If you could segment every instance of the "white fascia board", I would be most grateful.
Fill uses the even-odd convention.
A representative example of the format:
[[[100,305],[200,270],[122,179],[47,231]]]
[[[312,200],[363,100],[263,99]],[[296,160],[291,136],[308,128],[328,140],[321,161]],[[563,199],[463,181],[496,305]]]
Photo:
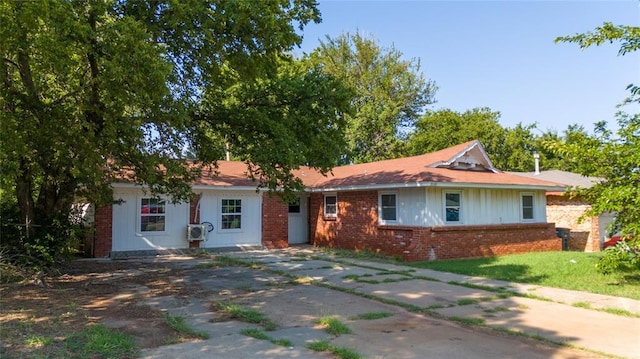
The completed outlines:
[[[192,190],[215,190],[244,191],[256,191],[257,187],[255,186],[218,186],[198,185],[194,185],[196,186],[191,186]],[[111,186],[112,188],[131,189],[147,189],[148,187],[147,185],[143,185],[131,183],[112,183]],[[261,192],[267,191],[267,189],[259,188],[258,190]]]
[[[367,190],[397,189],[404,188],[436,187],[445,188],[477,188],[500,189],[536,190],[553,191],[564,191],[566,187],[558,186],[526,185],[519,185],[515,184],[511,185],[489,184],[468,183],[458,182],[412,182],[408,183],[384,184],[355,185],[353,186],[335,187],[311,188],[310,187],[309,192],[333,192],[344,191]]]
[[[213,186],[201,185],[192,186],[193,191],[194,190],[216,190],[243,191],[252,191],[257,192],[255,191],[264,192],[269,190],[267,189],[261,188],[257,188],[257,186]]]

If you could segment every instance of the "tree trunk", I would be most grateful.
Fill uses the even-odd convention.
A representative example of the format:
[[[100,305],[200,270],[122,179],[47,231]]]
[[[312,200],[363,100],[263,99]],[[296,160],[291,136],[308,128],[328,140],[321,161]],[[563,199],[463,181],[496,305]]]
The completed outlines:
[[[25,225],[26,235],[28,237],[34,234],[32,225],[35,218],[35,204],[33,198],[33,180],[31,168],[28,166],[27,161],[23,159],[19,164],[19,173],[16,179],[16,192],[18,205],[20,212],[20,218],[22,222],[21,224]]]

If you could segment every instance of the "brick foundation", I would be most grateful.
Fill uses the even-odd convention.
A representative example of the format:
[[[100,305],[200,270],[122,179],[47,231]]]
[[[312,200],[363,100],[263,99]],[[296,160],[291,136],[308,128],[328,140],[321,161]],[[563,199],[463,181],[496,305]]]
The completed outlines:
[[[323,217],[324,195],[316,193],[311,195],[310,204],[311,223],[310,228],[312,245],[354,250],[364,250],[398,257],[408,261],[417,261],[439,259],[482,257],[538,251],[551,251],[562,250],[562,240],[556,236],[554,223],[510,224],[474,226],[452,226],[430,227],[404,226],[379,226],[377,213],[378,195],[376,191],[355,191],[338,193],[338,218],[327,218]]]
[[[270,249],[283,248],[288,248],[288,204],[283,202],[281,198],[275,195],[266,192],[263,196],[262,205],[262,242],[263,246]]]
[[[113,210],[111,205],[108,206],[98,207],[95,212],[95,231],[93,257],[99,258],[100,257],[107,257],[110,255],[112,247],[112,237],[113,215]]]

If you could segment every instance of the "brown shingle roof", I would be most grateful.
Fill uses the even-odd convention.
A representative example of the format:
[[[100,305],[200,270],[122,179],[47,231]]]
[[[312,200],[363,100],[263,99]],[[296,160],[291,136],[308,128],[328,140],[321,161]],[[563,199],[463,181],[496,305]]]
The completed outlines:
[[[562,191],[563,187],[556,183],[497,171],[492,172],[492,167],[489,162],[488,171],[485,167],[480,170],[464,170],[434,167],[457,158],[470,149],[479,148],[485,156],[484,151],[478,141],[474,140],[432,153],[415,156],[368,163],[335,167],[332,172],[326,176],[311,168],[303,167],[293,172],[295,176],[302,179],[303,183],[312,190],[330,190],[368,188],[395,188],[399,187],[444,185],[457,186],[487,186],[533,188]],[[202,175],[191,184],[197,186],[228,187],[257,187],[258,183],[248,178],[248,167],[244,162],[230,161],[218,161],[217,167],[202,167]]]
[[[444,168],[431,168],[432,165],[448,161],[476,145],[478,141],[472,141],[429,154],[362,164],[337,167],[333,169],[333,175],[322,177],[312,183],[306,183],[310,187],[316,189],[338,189],[372,187],[402,187],[424,185],[449,184],[456,184],[478,186],[532,187],[545,188],[551,187],[561,190],[556,183],[499,172],[463,170]]]
[[[191,185],[198,186],[234,187],[243,187],[250,186],[255,187],[259,184],[251,180],[248,176],[248,171],[247,166],[244,162],[232,161],[217,161],[217,168],[210,166],[202,168],[202,175]]]

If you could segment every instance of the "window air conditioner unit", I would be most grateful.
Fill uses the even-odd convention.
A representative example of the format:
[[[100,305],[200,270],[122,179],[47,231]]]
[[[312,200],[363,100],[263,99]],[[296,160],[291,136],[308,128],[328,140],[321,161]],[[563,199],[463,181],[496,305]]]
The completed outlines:
[[[207,226],[202,224],[189,224],[187,227],[187,240],[192,241],[201,241],[206,240]]]

